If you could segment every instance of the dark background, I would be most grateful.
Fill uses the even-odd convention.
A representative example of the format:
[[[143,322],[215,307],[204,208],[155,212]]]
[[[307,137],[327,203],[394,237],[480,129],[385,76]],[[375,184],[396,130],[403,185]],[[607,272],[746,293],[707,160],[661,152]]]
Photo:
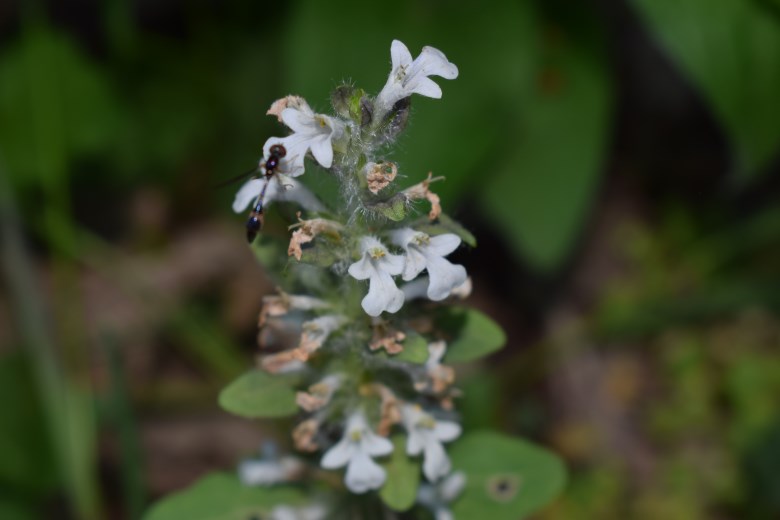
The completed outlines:
[[[780,515],[780,320],[780,209],[777,196],[780,179],[780,4],[775,0],[496,1],[481,5],[429,0],[377,4],[357,2],[82,1],[0,3],[0,177],[3,275],[0,293],[0,518],[138,518],[151,500],[255,453],[266,436],[287,444],[286,430],[230,417],[216,406],[217,391],[252,364],[260,299],[274,289],[243,240],[243,217],[229,211],[236,186],[214,187],[257,163],[265,138],[285,131],[265,112],[273,100],[289,93],[304,95],[316,110],[328,111],[329,92],[346,79],[375,94],[387,79],[390,40],[400,38],[416,56],[423,45],[437,46],[461,69],[457,81],[441,80],[443,100],[414,97],[411,124],[392,157],[411,184],[431,171],[448,179],[437,187],[446,210],[476,234],[479,246],[454,254],[474,278],[471,302],[505,326],[509,340],[503,351],[480,366],[461,367],[465,427],[491,426],[541,442],[564,457],[571,472],[567,491],[540,518],[768,518]],[[326,173],[311,169],[303,180],[318,190]],[[284,233],[284,220],[271,213],[268,233]]]

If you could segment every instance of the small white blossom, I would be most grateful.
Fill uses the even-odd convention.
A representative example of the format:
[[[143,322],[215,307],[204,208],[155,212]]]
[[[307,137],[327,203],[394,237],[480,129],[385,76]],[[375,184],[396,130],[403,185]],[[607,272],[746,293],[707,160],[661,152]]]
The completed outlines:
[[[300,507],[296,507],[285,505],[276,506],[270,513],[270,520],[324,520],[327,516],[327,510],[324,505],[317,503]]]
[[[454,520],[454,516],[449,508],[449,504],[459,496],[466,484],[466,475],[462,472],[458,471],[453,473],[436,485],[422,483],[418,491],[417,498],[417,502],[428,508],[433,512],[435,520]]]
[[[300,106],[284,108],[281,113],[281,119],[294,132],[287,137],[269,139],[264,147],[264,156],[268,156],[272,144],[280,144],[285,147],[286,155],[281,162],[280,167],[283,168],[287,167],[290,171],[280,170],[292,176],[296,176],[304,173],[304,158],[309,149],[317,162],[326,168],[331,168],[333,159],[333,149],[332,140],[340,138],[344,132],[344,123],[336,118],[321,114],[317,114],[304,102]]]
[[[427,269],[430,281],[427,292],[428,298],[435,301],[443,300],[456,288],[465,283],[468,277],[464,266],[451,264],[444,257],[456,250],[462,241],[459,237],[450,233],[433,236],[407,228],[392,231],[392,241],[406,251],[403,279],[407,281],[414,279],[423,269]]]
[[[362,301],[362,306],[366,313],[374,317],[378,316],[384,311],[392,313],[396,312],[402,307],[404,300],[404,293],[396,286],[392,276],[401,274],[404,267],[404,256],[389,253],[387,249],[380,241],[373,237],[368,236],[361,239],[361,250],[362,258],[349,266],[348,273],[357,280],[369,279],[369,291]]]
[[[270,179],[260,178],[250,179],[240,188],[235,197],[232,209],[237,213],[244,211],[249,205],[253,203],[262,190],[266,182],[269,183],[264,196],[263,205],[266,209],[271,201],[283,201],[296,202],[309,211],[323,211],[324,207],[314,194],[300,183],[285,175],[278,173]]]
[[[387,110],[391,109],[396,102],[415,93],[424,96],[439,99],[442,95],[441,88],[427,76],[439,76],[446,79],[455,79],[458,75],[458,67],[447,60],[446,56],[440,51],[432,47],[426,46],[414,61],[407,47],[401,41],[393,40],[391,47],[391,55],[392,69],[385,86],[377,97],[376,104],[379,114],[384,114]]]
[[[357,412],[352,414],[348,420],[342,439],[325,453],[321,462],[322,467],[326,469],[336,469],[346,465],[345,485],[354,493],[362,493],[372,489],[378,489],[385,483],[386,473],[384,469],[373,461],[372,457],[388,455],[393,451],[393,445],[389,440],[374,433],[370,428],[362,412]]]
[[[424,453],[423,472],[429,481],[434,482],[450,472],[451,464],[442,444],[453,440],[461,434],[461,427],[457,423],[449,421],[438,421],[419,406],[405,404],[401,409],[402,421],[408,432],[407,453],[412,456]]]
[[[428,276],[420,276],[412,281],[404,284],[400,287],[405,296],[405,301],[410,301],[418,299],[427,298],[428,287],[430,282]],[[451,291],[449,296],[463,300],[469,297],[472,291],[472,280],[469,276],[464,283],[456,287]]]
[[[295,476],[303,471],[304,465],[302,461],[294,457],[287,456],[277,460],[246,460],[239,465],[238,471],[241,482],[245,485],[249,486],[258,485],[269,486],[275,484],[292,480]]]

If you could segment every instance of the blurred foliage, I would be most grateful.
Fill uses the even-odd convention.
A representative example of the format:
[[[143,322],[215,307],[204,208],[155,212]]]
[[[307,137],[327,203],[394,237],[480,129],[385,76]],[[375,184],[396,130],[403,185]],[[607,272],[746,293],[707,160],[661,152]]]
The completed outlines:
[[[603,346],[599,352],[608,367],[614,367],[616,382],[605,381],[607,396],[594,395],[593,408],[625,407],[625,418],[612,418],[612,428],[627,428],[645,446],[647,459],[637,471],[637,454],[615,447],[615,452],[603,453],[596,439],[604,425],[568,423],[558,425],[559,446],[578,463],[565,497],[551,511],[550,518],[577,518],[612,517],[689,519],[721,517],[770,518],[780,514],[775,494],[780,482],[777,473],[767,470],[777,459],[775,440],[780,411],[780,362],[776,354],[780,341],[780,329],[775,296],[779,289],[776,264],[764,262],[780,254],[780,228],[759,247],[750,239],[758,221],[768,222],[763,214],[708,237],[701,229],[701,222],[679,211],[671,211],[672,219],[655,232],[628,222],[618,233],[628,268],[613,282],[592,314],[583,318],[592,326],[579,329],[578,336],[567,336],[567,341],[577,345],[596,341]],[[724,291],[730,297],[720,300],[712,296],[727,281],[732,288],[748,284],[749,290]],[[738,232],[745,240],[730,242],[729,254],[723,254],[721,237]],[[640,380],[619,361],[626,356],[642,368]],[[587,351],[575,348],[565,354],[575,359]],[[723,258],[740,261],[721,262]]]
[[[770,170],[768,163],[777,159],[780,142],[780,106],[777,102],[777,93],[780,88],[780,13],[765,0],[632,0],[677,63],[710,103],[713,111],[732,141],[735,152],[735,169],[740,179],[744,182]]]

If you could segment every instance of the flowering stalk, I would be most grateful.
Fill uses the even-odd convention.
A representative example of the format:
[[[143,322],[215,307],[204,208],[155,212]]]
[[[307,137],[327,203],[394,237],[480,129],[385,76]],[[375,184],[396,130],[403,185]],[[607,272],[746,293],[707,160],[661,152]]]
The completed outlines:
[[[351,85],[340,86],[332,95],[335,115],[318,114],[299,96],[288,96],[275,102],[269,111],[292,132],[287,136],[269,138],[264,147],[264,162],[273,145],[282,145],[286,152],[274,177],[250,180],[237,193],[234,209],[242,212],[261,191],[265,181],[274,186],[265,192],[265,205],[275,199],[298,203],[301,211],[287,251],[292,263],[313,265],[320,269],[314,284],[299,279],[302,294],[268,298],[261,314],[262,325],[295,313],[301,324],[300,340],[287,348],[260,355],[260,365],[267,373],[299,373],[302,389],[296,397],[303,417],[292,435],[299,450],[323,452],[320,467],[330,470],[346,467],[343,483],[350,492],[359,494],[384,487],[388,473],[376,462],[393,452],[393,444],[385,437],[392,431],[407,432],[406,454],[423,459],[423,475],[432,484],[446,477],[452,468],[443,443],[454,440],[461,432],[452,409],[453,372],[440,365],[445,343],[432,341],[427,364],[402,362],[407,342],[432,326],[431,317],[426,324],[422,301],[410,302],[405,287],[426,284],[424,296],[431,301],[445,300],[467,283],[466,270],[444,258],[461,246],[460,227],[448,219],[449,226],[441,225],[439,199],[430,189],[431,177],[417,185],[403,186],[397,182],[398,165],[385,159],[384,152],[406,126],[412,93],[439,99],[443,92],[430,76],[456,79],[459,70],[438,50],[427,46],[415,60],[404,44],[396,40],[391,47],[392,69],[384,88],[374,99]],[[341,185],[341,201],[320,201],[293,179],[305,173],[307,156],[329,172],[312,175],[334,175]],[[430,210],[420,214],[418,199],[430,200]]]

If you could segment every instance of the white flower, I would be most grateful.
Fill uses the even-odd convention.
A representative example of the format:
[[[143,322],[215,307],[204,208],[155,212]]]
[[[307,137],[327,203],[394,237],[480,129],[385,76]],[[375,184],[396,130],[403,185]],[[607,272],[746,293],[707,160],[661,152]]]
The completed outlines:
[[[455,500],[462,491],[466,483],[466,475],[462,472],[454,472],[438,484],[433,485],[422,483],[418,489],[417,500],[419,503],[429,508],[434,514],[435,520],[454,520],[454,516],[447,505]]]
[[[249,205],[253,203],[262,190],[266,182],[269,183],[264,196],[263,205],[265,209],[273,200],[296,202],[309,211],[321,211],[325,209],[316,196],[300,183],[285,175],[278,173],[270,179],[262,178],[250,179],[240,188],[235,197],[232,209],[237,213],[244,211]]]
[[[239,477],[242,483],[247,486],[258,485],[263,485],[267,486],[283,482],[289,481],[297,474],[301,473],[304,469],[304,465],[301,460],[296,458],[287,456],[277,460],[247,460],[241,463],[238,469]]]
[[[425,276],[421,276],[410,282],[404,284],[400,287],[405,296],[405,301],[410,301],[427,297],[427,292],[429,284],[429,278]],[[472,280],[469,276],[464,283],[456,287],[451,291],[449,296],[463,300],[469,297],[472,291]]]
[[[324,520],[327,516],[327,509],[321,504],[316,503],[300,507],[296,507],[285,505],[276,506],[270,513],[270,520]]]
[[[362,493],[372,489],[378,489],[383,485],[386,478],[386,473],[384,469],[373,461],[372,457],[388,455],[393,451],[393,445],[389,440],[376,434],[370,429],[362,412],[357,412],[352,414],[348,420],[342,439],[325,453],[321,462],[322,467],[326,469],[336,469],[346,465],[345,485],[354,493]]]
[[[362,306],[366,313],[374,317],[378,316],[384,311],[392,313],[397,312],[404,303],[404,293],[397,288],[392,276],[401,274],[404,267],[404,256],[391,254],[381,242],[373,237],[368,236],[361,239],[361,250],[362,258],[349,266],[348,273],[357,280],[369,279],[369,291],[362,301]]]
[[[445,299],[451,291],[465,283],[468,277],[465,268],[460,265],[454,265],[443,257],[451,253],[460,245],[461,240],[458,236],[449,233],[438,235],[432,237],[424,233],[415,231],[409,227],[393,231],[392,238],[394,243],[405,249],[406,253],[403,275],[403,280],[408,281],[414,279],[422,270],[427,268],[430,281],[427,293],[429,299],[436,301]]]
[[[429,414],[424,411],[419,406],[406,404],[401,407],[402,421],[408,432],[407,453],[412,457],[424,452],[423,472],[429,481],[434,482],[448,473],[452,467],[442,444],[453,440],[461,434],[461,427],[457,423],[449,421],[437,421]]]
[[[414,61],[407,47],[401,41],[393,40],[391,47],[391,53],[392,69],[386,84],[377,97],[376,104],[378,113],[382,114],[391,109],[396,102],[415,93],[424,96],[439,99],[442,95],[441,88],[427,76],[437,75],[446,79],[454,79],[459,75],[457,66],[449,62],[444,54],[436,48],[426,46]]]
[[[268,156],[272,144],[281,144],[285,147],[286,155],[280,166],[284,167],[285,159],[288,166],[293,173],[282,171],[296,177],[304,172],[304,158],[308,150],[311,150],[313,156],[323,167],[328,168],[332,167],[333,155],[332,139],[341,137],[344,131],[344,123],[339,119],[325,115],[314,113],[310,107],[304,101],[300,106],[284,108],[281,113],[281,119],[294,132],[290,135],[282,138],[270,138],[264,147],[264,156]]]

